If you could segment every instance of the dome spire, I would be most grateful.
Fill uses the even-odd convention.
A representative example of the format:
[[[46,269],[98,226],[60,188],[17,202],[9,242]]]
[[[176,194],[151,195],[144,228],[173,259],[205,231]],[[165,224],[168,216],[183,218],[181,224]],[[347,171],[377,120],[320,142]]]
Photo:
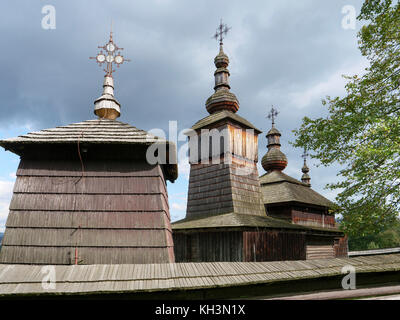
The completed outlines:
[[[303,175],[302,176],[301,181],[309,187],[311,187],[310,181],[311,179],[309,175],[308,176],[309,169],[307,165],[306,160],[309,155],[307,152],[306,148],[304,148],[304,152],[302,156],[304,160],[304,164],[302,168]]]
[[[120,48],[113,42],[113,34],[111,26],[110,36],[109,40],[107,44],[103,46],[99,46],[98,48],[102,49],[97,55],[96,57],[90,57],[90,59],[95,59],[100,67],[104,63],[106,64],[106,68],[104,70],[106,73],[104,77],[103,88],[103,93],[100,97],[96,99],[94,103],[95,107],[94,113],[100,118],[115,120],[116,118],[120,116],[120,103],[115,99],[114,94],[114,86],[113,75],[112,75],[115,70],[113,70],[113,64],[116,64],[118,68],[124,61],[131,61],[126,59],[121,55],[121,51],[124,48]]]
[[[223,48],[223,43],[224,35],[226,35],[231,28],[227,27],[227,25],[222,23],[222,18],[220,24],[218,27],[214,36],[215,39],[219,41],[219,45],[220,47],[218,55],[215,57],[214,62],[217,69],[214,74],[215,80],[215,85],[214,87],[215,93],[207,99],[206,103],[206,107],[207,111],[211,114],[223,110],[227,110],[233,112],[237,112],[239,108],[239,102],[235,95],[228,90],[230,90],[229,79],[230,74],[227,68],[229,64],[229,60],[228,56],[224,53]]]
[[[272,120],[272,127],[270,131],[266,135],[268,142],[268,151],[262,159],[262,166],[268,173],[274,171],[283,171],[286,167],[288,162],[285,154],[280,151],[281,146],[280,141],[281,134],[275,127],[275,119],[278,115],[278,111],[272,106],[271,110],[267,117]]]

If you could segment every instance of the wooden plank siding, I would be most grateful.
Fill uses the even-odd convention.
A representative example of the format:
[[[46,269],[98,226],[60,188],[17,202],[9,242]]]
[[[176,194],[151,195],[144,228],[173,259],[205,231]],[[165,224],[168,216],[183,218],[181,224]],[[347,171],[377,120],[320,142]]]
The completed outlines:
[[[348,237],[346,234],[345,236],[338,238],[335,239],[334,245],[335,253],[335,257],[346,257],[349,255],[348,250]]]
[[[276,231],[272,230],[262,231],[249,231],[243,232],[243,261],[247,262],[287,260],[305,260],[305,234],[301,233]]]
[[[204,262],[227,261],[242,261],[242,232],[234,232],[231,231],[227,232],[199,232],[187,234],[183,233],[179,233],[173,234],[175,246],[175,257],[177,262]]]
[[[306,259],[308,260],[317,259],[323,259],[334,258],[335,256],[335,251],[333,245],[307,245],[306,249],[307,253]]]
[[[231,121],[227,118],[220,122],[213,123],[203,126],[196,126],[197,135],[191,137],[189,145],[192,150],[190,159],[191,165],[186,218],[205,215],[231,213],[258,215],[265,215],[257,169],[258,151],[258,131],[252,127]],[[202,156],[201,147],[206,149]],[[201,131],[207,129],[211,131]]]
[[[177,262],[236,262],[234,261],[245,262],[277,261],[284,260],[305,260],[306,256],[306,251],[305,234],[301,233],[269,230],[255,231],[232,231],[208,232],[203,230],[199,232],[181,233],[174,233],[175,255]]]
[[[321,237],[309,236],[307,239],[306,254],[306,258],[307,260],[316,259],[322,259],[333,258],[335,257],[334,238],[330,237],[326,238]]]
[[[326,212],[313,213],[307,212],[306,208],[302,208],[302,210],[297,209],[293,209],[292,212],[292,222],[298,224],[314,226],[330,227],[332,228],[336,227],[336,224],[334,215],[328,215],[324,213]]]
[[[85,160],[83,170],[80,162],[71,160],[36,160],[22,159],[18,171],[0,256],[0,263],[69,264],[73,264],[77,253],[78,261],[83,264],[112,263],[161,263],[174,261],[173,242],[170,220],[167,190],[163,172],[160,166],[131,161],[111,160],[104,162]]]

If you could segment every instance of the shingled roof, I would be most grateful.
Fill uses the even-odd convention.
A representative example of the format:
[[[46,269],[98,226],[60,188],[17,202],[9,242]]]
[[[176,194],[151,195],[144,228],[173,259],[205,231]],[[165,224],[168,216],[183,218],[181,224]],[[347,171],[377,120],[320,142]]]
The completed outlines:
[[[166,144],[169,148],[173,148],[175,153],[176,148],[175,144],[171,142],[153,135],[143,130],[137,128],[126,123],[114,120],[101,119],[89,120],[81,122],[33,132],[13,138],[0,140],[0,145],[6,149],[21,156],[25,152],[23,146],[31,145],[56,144],[69,144],[84,143],[88,144],[139,145],[147,146],[155,143]],[[167,164],[167,170],[170,176],[167,178],[173,181],[177,178],[177,164]]]
[[[172,230],[179,230],[199,229],[210,228],[222,228],[245,227],[267,228],[278,229],[289,229],[315,231],[326,231],[341,232],[336,228],[322,228],[293,224],[282,219],[273,218],[268,216],[262,216],[242,214],[232,213],[220,215],[210,215],[203,217],[186,218],[172,223]]]
[[[251,129],[254,129],[257,133],[261,133],[262,131],[258,129],[252,124],[248,121],[242,117],[230,111],[224,110],[211,114],[195,123],[192,127],[193,130],[201,129],[205,127],[226,119],[229,119]]]
[[[285,283],[289,282],[288,294],[298,290],[305,291],[305,287],[296,285],[301,280],[308,281],[307,291],[315,290],[312,280],[319,279],[321,284],[326,284],[325,290],[330,287],[327,280],[343,278],[343,267],[350,265],[354,267],[357,272],[357,276],[368,275],[370,279],[375,279],[394,272],[399,272],[400,266],[400,254],[396,254],[353,258],[342,258],[301,261],[247,262],[170,263],[160,264],[90,265],[54,266],[56,277],[53,287],[43,286],[43,266],[0,264],[0,297],[7,298],[29,295],[57,296],[66,295],[111,294],[136,294],[136,298],[143,298],[144,294],[149,293],[153,294],[144,297],[155,299],[159,298],[158,293],[165,292],[164,299],[178,298],[182,299],[195,298],[199,299],[232,298],[252,297],[256,295],[255,287],[249,285],[264,285],[265,290],[271,295],[281,294],[285,287]],[[341,282],[334,280],[339,287]],[[47,266],[45,271],[49,269],[53,266]],[[279,287],[271,287],[277,283]],[[227,291],[220,290],[227,287]],[[219,290],[212,293],[212,289]],[[194,297],[194,292],[199,293]],[[235,287],[240,289],[234,291]]]
[[[307,185],[279,171],[271,171],[273,172],[267,173],[260,177],[260,182],[265,204],[269,205],[269,204],[293,202],[302,203],[330,208],[334,206],[334,203],[313,190]]]
[[[0,140],[0,145],[6,148],[10,147],[14,144],[33,143],[63,143],[68,142],[75,143],[79,138],[79,142],[102,143],[145,144],[151,144],[157,142],[165,142],[171,144],[171,142],[152,135],[145,131],[125,123],[116,120],[100,119],[96,120],[89,120],[49,129],[46,129],[9,139]]]

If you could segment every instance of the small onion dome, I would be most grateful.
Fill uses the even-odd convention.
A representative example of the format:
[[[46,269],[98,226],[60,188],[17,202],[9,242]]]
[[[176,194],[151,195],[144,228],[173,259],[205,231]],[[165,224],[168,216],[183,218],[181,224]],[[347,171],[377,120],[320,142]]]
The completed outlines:
[[[272,127],[268,132],[266,136],[268,143],[267,148],[268,146],[268,151],[266,155],[262,159],[261,163],[264,169],[268,172],[274,171],[275,170],[279,171],[283,171],[286,167],[288,163],[287,157],[280,149],[281,144],[280,141],[281,134],[278,129],[274,125],[273,121]]]
[[[229,60],[228,56],[224,53],[222,45],[220,45],[220,49],[219,53],[214,59],[214,63],[217,68],[226,68],[229,64]]]
[[[286,168],[288,162],[287,158],[283,152],[281,152],[279,148],[271,148],[263,158],[261,163],[264,169],[268,172],[275,170],[282,171]]]
[[[239,102],[236,96],[226,88],[222,88],[218,90],[206,100],[206,107],[207,111],[211,114],[222,110],[228,110],[234,113],[238,112],[239,106]]]
[[[268,132],[266,136],[268,137],[270,135],[277,135],[281,136],[281,134],[279,130],[277,128],[273,127],[268,131]]]

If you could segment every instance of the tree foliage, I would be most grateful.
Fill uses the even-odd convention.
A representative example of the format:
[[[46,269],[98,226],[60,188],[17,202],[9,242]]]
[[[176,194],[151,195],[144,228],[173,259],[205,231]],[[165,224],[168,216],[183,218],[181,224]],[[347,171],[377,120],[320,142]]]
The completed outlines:
[[[382,249],[387,248],[400,247],[400,222],[398,219],[392,226],[385,230],[376,234],[367,235],[367,236],[354,235],[349,237],[349,250],[351,251],[373,249]]]
[[[296,137],[295,146],[304,147],[312,151],[312,156],[320,160],[323,165],[340,164],[343,169],[338,173],[342,181],[327,186],[328,188],[341,190],[336,199],[342,216],[341,227],[350,235],[364,236],[382,231],[394,222],[399,213],[400,201],[400,97],[399,93],[400,77],[400,5],[389,0],[367,0],[364,4],[358,19],[367,21],[358,34],[360,52],[369,60],[370,65],[362,76],[344,76],[347,80],[345,97],[327,97],[322,102],[323,107],[328,109],[328,116],[315,119],[305,117],[301,126],[295,133]]]

